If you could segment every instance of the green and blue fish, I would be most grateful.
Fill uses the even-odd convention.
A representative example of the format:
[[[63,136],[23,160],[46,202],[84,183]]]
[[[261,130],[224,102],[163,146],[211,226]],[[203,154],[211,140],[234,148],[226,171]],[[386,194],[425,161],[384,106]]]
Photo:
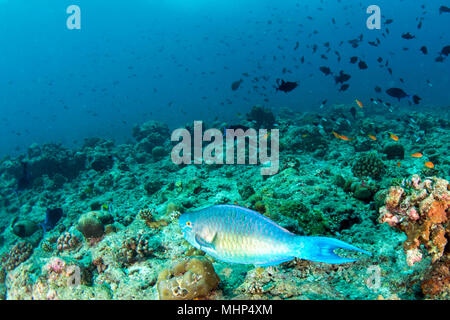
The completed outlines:
[[[281,227],[266,217],[256,212],[246,208],[234,205],[218,205],[199,210],[182,214],[179,219],[179,223],[186,240],[195,247],[205,252],[214,258],[225,262],[266,266],[276,265],[296,258],[327,263],[344,263],[356,261],[356,259],[345,258],[335,254],[334,250],[339,248],[352,250],[370,255],[370,253],[340,240],[326,237],[320,237],[298,236]]]

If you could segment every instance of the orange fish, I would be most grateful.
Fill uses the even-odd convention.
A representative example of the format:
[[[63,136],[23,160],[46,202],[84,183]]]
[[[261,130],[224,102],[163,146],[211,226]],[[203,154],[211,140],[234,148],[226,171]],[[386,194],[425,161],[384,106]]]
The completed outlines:
[[[334,131],[332,131],[333,135],[337,138],[345,141],[350,141],[353,140],[343,135],[341,135],[337,133]]]
[[[424,155],[421,153],[413,153],[415,154],[411,154],[411,157],[418,158],[420,158]]]
[[[398,141],[399,139],[399,137],[398,136],[391,133],[389,133],[391,139],[395,140],[393,141]]]
[[[370,134],[369,133],[368,137],[373,140],[375,141],[378,139],[376,137]]]
[[[342,136],[341,134],[339,138],[345,141],[350,141],[353,140],[349,138],[343,135]]]
[[[266,139],[270,136],[271,132],[267,132],[263,137],[265,139]]]
[[[397,162],[397,167],[400,167],[401,166],[401,162],[399,162],[401,161]]]
[[[434,168],[434,164],[433,163],[428,161],[429,162],[425,162],[425,166],[429,168]]]
[[[363,106],[362,102],[357,99],[355,99],[355,101],[360,108],[363,108]]]

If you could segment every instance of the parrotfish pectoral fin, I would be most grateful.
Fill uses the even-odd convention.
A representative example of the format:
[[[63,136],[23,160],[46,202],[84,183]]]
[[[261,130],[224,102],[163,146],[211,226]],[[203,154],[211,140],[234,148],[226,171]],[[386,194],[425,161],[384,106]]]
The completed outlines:
[[[297,237],[298,241],[297,250],[298,250],[297,257],[303,259],[319,262],[335,264],[345,263],[357,261],[359,259],[353,259],[341,257],[333,252],[338,248],[351,250],[359,252],[366,254],[371,255],[371,253],[354,246],[342,241],[336,239],[325,237]]]
[[[215,249],[214,242],[216,235],[214,235],[214,237],[211,242],[209,242],[197,234],[195,236],[195,240],[202,248],[209,249]]]

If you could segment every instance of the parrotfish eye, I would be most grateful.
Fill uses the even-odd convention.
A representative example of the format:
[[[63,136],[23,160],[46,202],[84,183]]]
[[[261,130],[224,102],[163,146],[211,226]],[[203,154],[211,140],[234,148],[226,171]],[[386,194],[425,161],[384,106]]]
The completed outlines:
[[[186,226],[191,227],[192,227],[192,225],[191,221],[187,221],[186,224]]]

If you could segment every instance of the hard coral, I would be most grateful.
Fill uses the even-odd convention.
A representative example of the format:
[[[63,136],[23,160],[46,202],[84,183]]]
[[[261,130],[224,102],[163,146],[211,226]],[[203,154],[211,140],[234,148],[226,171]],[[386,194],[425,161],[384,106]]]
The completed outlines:
[[[374,179],[380,179],[385,171],[385,167],[383,162],[379,158],[375,152],[367,152],[369,153],[364,153],[357,158],[354,163],[352,167],[352,171],[355,176],[360,177],[371,177]]]
[[[146,257],[151,254],[153,250],[149,244],[149,240],[143,235],[139,235],[136,237],[132,237],[123,241],[122,246],[118,254],[118,257],[121,263],[125,265],[130,265]]]
[[[197,298],[205,298],[216,288],[220,281],[218,276],[215,271],[211,262],[205,258],[201,257],[184,260],[177,264],[171,269],[164,269],[159,275],[157,285],[160,299],[165,300],[189,300]]]
[[[159,229],[168,225],[168,221],[164,220],[165,219],[155,220],[154,217],[154,213],[156,213],[156,211],[151,209],[141,209],[138,214],[140,218],[144,221],[147,226],[153,229]]]
[[[69,251],[74,249],[78,246],[80,242],[78,238],[74,234],[67,232],[65,232],[65,233],[58,237],[56,247],[57,245],[57,251],[59,251],[59,252],[68,250]]]
[[[18,266],[22,263],[26,261],[31,255],[33,251],[31,244],[22,241],[13,246],[7,254],[3,256],[0,262],[4,268],[8,271],[14,270]]]
[[[97,212],[93,211],[82,215],[78,222],[77,229],[82,233],[85,238],[90,239],[99,238],[104,235],[104,226],[100,219],[97,216]]]
[[[450,233],[449,219],[450,205],[450,199],[449,184],[446,180],[435,177],[426,178],[423,182],[418,175],[414,175],[405,183],[404,187],[397,186],[390,188],[385,200],[385,206],[381,207],[379,221],[382,223],[387,222],[390,226],[398,228],[407,235],[407,239],[404,244],[404,248],[407,253],[408,260],[408,264],[412,266],[416,262],[420,260],[420,245],[424,245],[431,257],[433,263],[437,261],[445,254]]]

